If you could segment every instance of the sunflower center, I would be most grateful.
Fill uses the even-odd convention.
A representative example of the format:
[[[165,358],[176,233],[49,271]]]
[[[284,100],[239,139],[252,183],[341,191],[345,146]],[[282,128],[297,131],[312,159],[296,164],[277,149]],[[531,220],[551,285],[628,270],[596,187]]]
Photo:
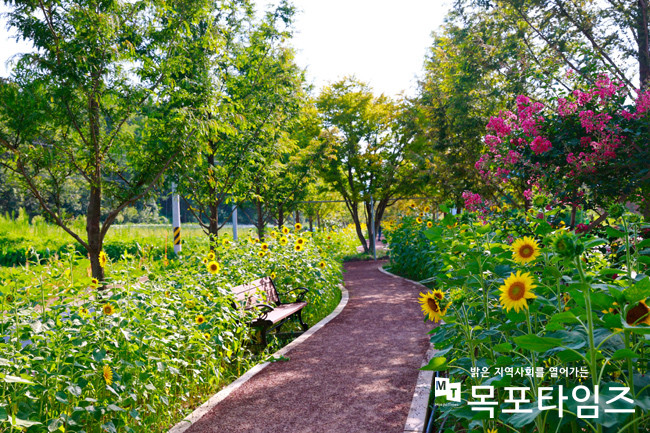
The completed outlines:
[[[440,312],[439,307],[437,303],[434,299],[430,298],[428,298],[427,301],[427,303],[430,309],[434,312]]]
[[[530,258],[533,254],[534,252],[534,248],[532,246],[528,245],[525,245],[521,247],[519,251],[520,256],[524,258]]]
[[[521,282],[514,282],[509,288],[509,292],[508,290],[509,296],[510,298],[515,301],[519,300],[523,298],[525,294],[525,285]]]
[[[649,312],[650,314],[650,308],[643,303],[636,304],[636,306],[629,310],[626,316],[626,322],[630,325],[636,325],[640,323],[644,323],[647,318]]]

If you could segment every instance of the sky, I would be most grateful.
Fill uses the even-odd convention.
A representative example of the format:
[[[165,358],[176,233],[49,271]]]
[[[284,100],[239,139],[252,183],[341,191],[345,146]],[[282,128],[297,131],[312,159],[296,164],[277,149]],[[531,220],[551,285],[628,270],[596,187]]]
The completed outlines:
[[[403,91],[410,95],[415,92],[418,77],[421,73],[426,53],[432,42],[431,33],[441,25],[452,0],[293,0],[298,12],[295,25],[295,34],[292,44],[297,52],[297,64],[307,70],[307,79],[317,90],[329,83],[349,75],[353,75],[371,85],[376,93],[383,93],[389,96],[396,96]],[[25,42],[17,44],[12,37],[13,33],[6,31],[6,20],[0,16],[0,76],[7,76],[10,71],[6,61],[16,53],[29,52],[31,45]],[[258,0],[258,4],[268,4],[266,0]],[[8,10],[2,5],[0,12]]]

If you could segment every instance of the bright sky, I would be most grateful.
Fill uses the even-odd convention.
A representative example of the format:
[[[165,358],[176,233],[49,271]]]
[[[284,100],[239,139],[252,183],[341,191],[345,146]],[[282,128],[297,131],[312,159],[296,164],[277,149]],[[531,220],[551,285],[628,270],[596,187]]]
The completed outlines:
[[[300,66],[306,67],[308,80],[318,89],[328,83],[351,74],[371,85],[377,93],[393,96],[403,91],[413,95],[417,76],[421,74],[425,55],[432,41],[431,33],[441,25],[451,0],[293,0],[298,10],[293,45],[297,50],[297,61]],[[31,46],[25,43],[17,44],[6,29],[6,20],[0,17],[0,76],[8,76],[7,60],[15,54],[29,51]],[[3,4],[0,9],[4,13],[7,9]],[[265,5],[268,0],[257,0]]]

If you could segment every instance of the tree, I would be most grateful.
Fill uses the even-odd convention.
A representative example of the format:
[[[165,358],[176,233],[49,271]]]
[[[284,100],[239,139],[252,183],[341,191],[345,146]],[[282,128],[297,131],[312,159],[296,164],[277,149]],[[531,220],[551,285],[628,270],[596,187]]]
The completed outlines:
[[[294,9],[283,1],[260,21],[256,20],[254,11],[249,1],[242,1],[242,6],[226,17],[223,29],[224,49],[209,62],[209,82],[200,97],[204,100],[198,106],[196,120],[201,126],[200,140],[202,147],[195,164],[187,168],[180,181],[182,194],[192,203],[192,211],[206,233],[214,241],[224,223],[219,221],[218,209],[223,203],[236,202],[254,193],[257,185],[252,179],[260,169],[270,164],[273,157],[286,143],[285,125],[297,111],[302,92],[303,75],[294,62],[293,52],[282,44],[289,35]]]
[[[366,226],[370,229],[373,213],[375,221],[374,233],[376,233],[385,209],[403,194],[416,192],[420,179],[415,173],[412,156],[409,152],[412,139],[408,129],[400,128],[399,120],[407,111],[404,104],[398,104],[383,95],[375,97],[368,85],[353,78],[346,78],[325,87],[316,101],[325,129],[321,134],[321,145],[319,153],[323,156],[317,167],[325,183],[342,196],[354,222],[357,235],[366,253],[370,250],[360,224],[365,213]],[[375,203],[371,207],[371,196]]]
[[[55,0],[40,2],[25,0],[6,1],[13,9],[8,13],[9,25],[17,30],[19,37],[32,42],[36,51],[20,56],[10,78],[0,82],[0,128],[1,164],[19,177],[25,188],[33,195],[47,215],[88,251],[94,278],[105,278],[100,256],[105,235],[121,211],[149,193],[175,159],[190,153],[191,126],[186,125],[184,109],[174,108],[175,86],[173,76],[189,67],[190,61],[184,54],[191,31],[189,23],[197,22],[210,11],[210,2],[156,0],[129,2],[87,0]],[[83,186],[87,195],[86,236],[74,231],[62,201],[62,194],[70,178]]]

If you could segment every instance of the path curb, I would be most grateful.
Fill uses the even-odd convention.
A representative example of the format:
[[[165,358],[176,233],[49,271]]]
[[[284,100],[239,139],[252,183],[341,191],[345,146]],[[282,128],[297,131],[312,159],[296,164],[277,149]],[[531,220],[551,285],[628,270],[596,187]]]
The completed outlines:
[[[424,371],[420,370],[416,384],[412,401],[409,413],[407,417],[403,433],[423,433],[426,422],[426,417],[428,410],[429,397],[433,380],[434,371]],[[404,280],[423,288],[428,291],[430,289],[418,282],[393,274],[379,266],[379,271],[387,275]],[[432,343],[421,366],[425,367],[437,351]]]
[[[249,370],[243,375],[226,387],[217,393],[169,430],[168,433],[183,433],[207,413],[215,406],[226,398],[237,389],[260,372],[270,364],[270,361],[257,365]],[[294,348],[303,342],[333,319],[340,314],[347,304],[349,299],[349,294],[346,288],[342,284],[338,284],[342,295],[341,300],[335,310],[323,319],[310,328],[289,344],[276,352],[273,355],[277,357],[281,357]]]

